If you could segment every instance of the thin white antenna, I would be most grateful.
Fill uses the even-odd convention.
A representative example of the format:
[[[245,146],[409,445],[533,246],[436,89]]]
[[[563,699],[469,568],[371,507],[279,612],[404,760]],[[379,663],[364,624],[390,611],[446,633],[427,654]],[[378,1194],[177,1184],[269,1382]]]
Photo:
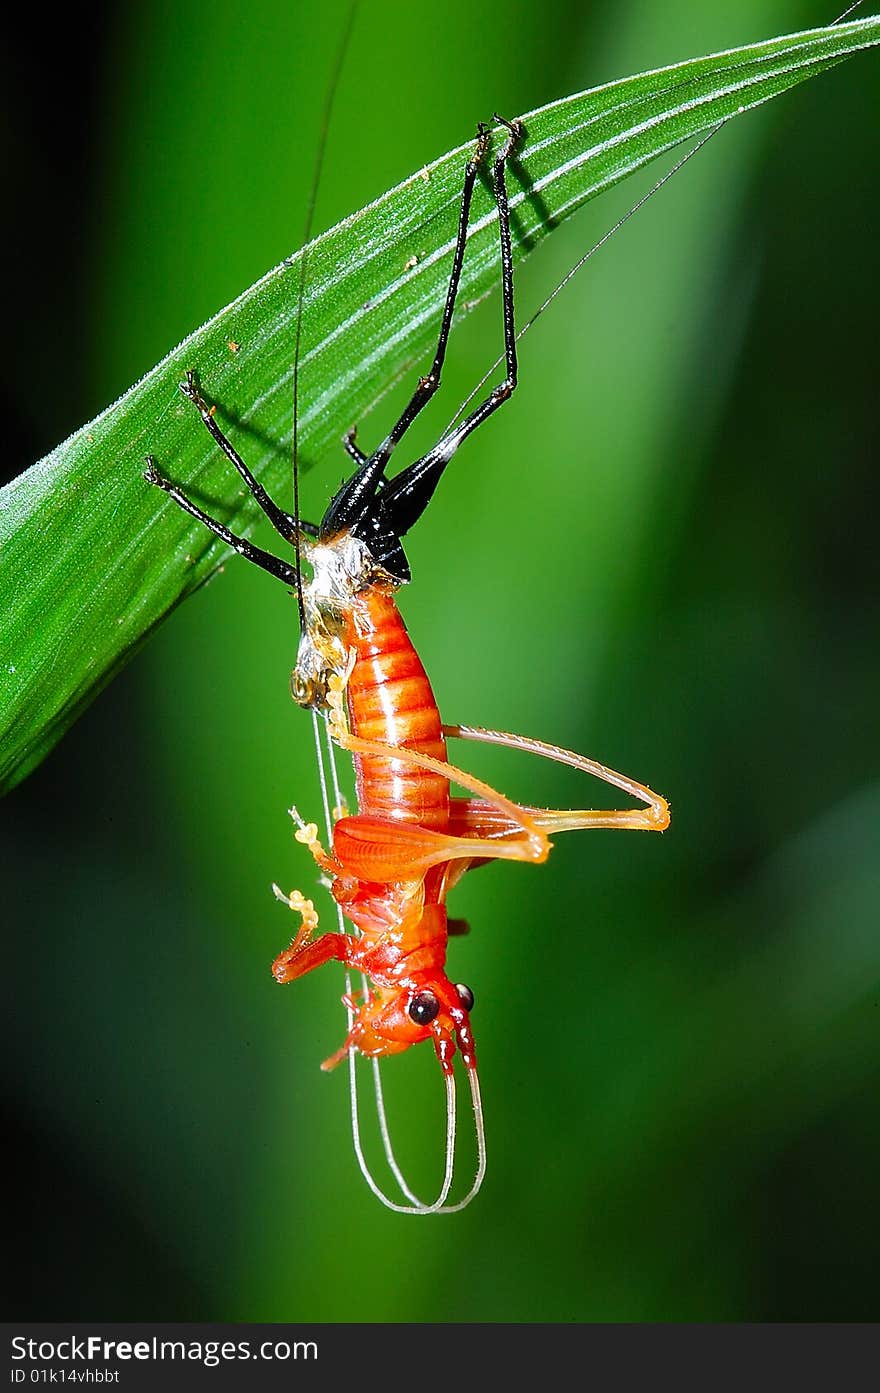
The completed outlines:
[[[295,554],[296,590],[301,632],[306,628],[302,578],[301,519],[299,485],[299,379],[302,343],[302,324],[309,250],[317,200],[329,132],[330,118],[353,27],[359,0],[351,0],[339,43],[322,113],[317,153],[307,200],[302,250],[300,254],[297,306],[292,369],[292,396],[293,410],[292,433],[292,473],[294,530],[292,539]]]
[[[374,1080],[374,1090],[378,1122],[387,1161],[394,1177],[404,1196],[420,1209],[427,1207],[409,1188],[394,1154],[388,1126],[378,1057],[372,1060]],[[357,1066],[356,1051],[349,1051],[349,1058],[352,1111],[352,1134],[360,1167],[370,1188],[385,1202],[370,1173],[360,1145],[358,1106],[358,1095],[355,1071]],[[329,728],[325,723],[326,758],[330,768],[335,808],[339,809],[343,802],[336,758],[336,749],[331,738]],[[341,931],[349,935],[353,932],[343,918],[341,907],[337,904],[337,915]],[[347,1027],[350,1034],[354,1021],[354,1013],[351,1007],[346,1005]],[[351,973],[347,969],[345,981],[347,999],[351,997]],[[361,981],[365,997],[369,990],[369,980],[362,974]],[[327,826],[328,846],[332,841],[332,829],[328,817]],[[318,748],[318,758],[323,764],[324,752]]]
[[[456,1093],[454,1075],[444,1074],[446,1093],[446,1135],[444,1180],[437,1198],[430,1206],[417,1200],[414,1204],[402,1205],[390,1199],[382,1190],[373,1177],[365,1160],[361,1143],[358,1121],[358,1104],[355,1051],[350,1051],[350,1079],[352,1126],[354,1147],[361,1171],[370,1189],[385,1207],[394,1212],[423,1215],[447,1212],[444,1207],[453,1179],[456,1130]],[[411,1195],[407,1187],[405,1193]]]
[[[387,1207],[398,1212],[424,1214],[441,1212],[453,1180],[456,1125],[456,1101],[454,1080],[447,1075],[446,1097],[447,1109],[444,1180],[437,1199],[431,1204],[424,1203],[410,1188],[395,1156],[385,1109],[378,1059],[373,1059],[374,1092],[379,1128],[388,1165],[402,1193],[411,1204],[404,1206],[398,1205],[385,1194],[373,1176],[363,1150],[360,1132],[359,1097],[357,1082],[357,1050],[351,1049],[349,1055],[351,1119],[353,1145],[361,1173],[372,1192]],[[318,712],[312,708],[313,732],[328,845],[332,844],[333,820],[328,791],[327,763],[329,767],[335,809],[343,804],[334,747],[326,721],[324,727],[326,750],[321,739]],[[336,911],[340,932],[350,934],[338,902]],[[350,970],[345,971],[345,995],[350,1001],[352,984]],[[354,1010],[346,1003],[347,1028],[350,1033],[354,1022]],[[363,992],[369,992],[369,982],[362,976]],[[485,1145],[482,1149],[485,1170]]]
[[[396,1182],[409,1204],[402,1205],[389,1198],[375,1179],[364,1154],[360,1130],[357,1051],[353,1048],[349,1053],[350,1102],[353,1146],[360,1170],[368,1186],[381,1203],[395,1212],[415,1214],[431,1214],[455,1212],[464,1208],[478,1192],[485,1176],[487,1155],[482,1107],[478,1078],[475,1070],[467,1069],[475,1122],[477,1167],[474,1181],[466,1197],[452,1205],[446,1204],[454,1173],[457,1116],[455,1082],[452,1075],[444,1075],[446,1095],[446,1128],[444,1178],[438,1198],[429,1204],[420,1199],[410,1187],[396,1158],[387,1118],[378,1057],[372,1060],[374,1097],[380,1134],[387,1163]],[[328,789],[327,764],[329,768],[335,808],[342,807],[342,797],[336,760],[336,750],[325,722],[322,743],[318,713],[313,709],[313,731],[328,845],[332,843],[333,821]],[[346,934],[350,932],[337,903],[336,910],[340,931]],[[354,1013],[350,1005],[346,1005],[347,1027],[350,1033],[354,1022]],[[346,970],[345,985],[346,998],[351,997],[351,972]],[[363,991],[369,992],[369,982],[362,976]]]
[[[403,1195],[420,1209],[428,1208],[413,1192],[408,1185],[396,1158],[388,1124],[382,1085],[379,1059],[372,1059],[374,1095],[378,1122],[387,1163]]]
[[[733,118],[733,113],[721,120],[705,134],[658,179],[573,265],[519,330],[516,335],[517,343],[527,333],[555,299],[590,258],[617,233],[628,220],[643,208],[648,201]],[[505,359],[502,353],[484,374],[463,402],[449,423],[442,438],[446,438],[463,415],[470,403]],[[856,0],[831,22],[831,27],[840,24],[862,4],[864,0]]]
[[[477,1159],[477,1167],[474,1180],[470,1189],[463,1199],[438,1211],[444,1213],[453,1213],[463,1210],[477,1195],[482,1185],[486,1172],[487,1154],[482,1103],[478,1076],[476,1068],[467,1070],[470,1087],[475,1128]]]
[[[636,214],[706,143],[716,135],[731,117],[727,117],[708,132],[667,171],[578,259],[519,330],[516,335],[517,342],[525,335],[588,260],[614,236],[630,218]],[[460,406],[444,433],[443,439],[452,432],[455,425],[463,416],[470,403],[505,359],[502,353],[484,374]]]

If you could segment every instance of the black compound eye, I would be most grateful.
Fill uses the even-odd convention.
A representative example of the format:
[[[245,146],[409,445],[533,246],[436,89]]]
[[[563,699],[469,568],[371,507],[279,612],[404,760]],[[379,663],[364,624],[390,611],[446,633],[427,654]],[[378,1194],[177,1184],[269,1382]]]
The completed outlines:
[[[474,995],[471,989],[467,985],[459,983],[454,986],[461,1005],[465,1011],[469,1012],[473,1009],[474,1003]]]
[[[408,1013],[413,1022],[421,1026],[428,1025],[438,1014],[440,1007],[439,1001],[433,992],[428,989],[417,994],[409,1004]]]

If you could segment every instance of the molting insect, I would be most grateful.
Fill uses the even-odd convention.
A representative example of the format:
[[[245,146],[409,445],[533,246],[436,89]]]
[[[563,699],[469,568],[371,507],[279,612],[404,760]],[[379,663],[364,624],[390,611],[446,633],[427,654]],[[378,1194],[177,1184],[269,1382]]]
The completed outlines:
[[[395,594],[411,577],[401,540],[425,510],[448,463],[466,438],[509,399],[518,383],[511,239],[505,167],[525,136],[522,124],[496,118],[503,134],[490,168],[500,238],[505,379],[421,457],[390,478],[385,471],[408,429],[439,387],[465,252],[472,195],[480,168],[490,161],[493,132],[482,124],[465,168],[457,237],[433,363],[383,442],[369,456],[359,449],[353,430],[344,443],[357,468],[332,500],[318,526],[274,504],[218,425],[193,371],[181,388],[280,536],[296,550],[292,563],[266,552],[207,515],[149,459],[145,477],[240,554],[296,590],[302,633],[291,687],[296,701],[324,720],[328,747],[351,753],[356,775],[357,812],[328,819],[326,848],[315,825],[294,811],[298,837],[326,877],[339,910],[358,930],[319,933],[314,902],[300,891],[275,892],[301,919],[297,934],[272,965],[276,980],[285,984],[334,959],[365,979],[360,994],[347,987],[348,1034],[325,1068],[358,1054],[376,1060],[430,1039],[445,1079],[447,1109],[445,1171],[439,1195],[431,1205],[420,1202],[405,1183],[389,1148],[377,1072],[377,1101],[386,1154],[408,1204],[395,1204],[380,1191],[362,1162],[355,1118],[355,1136],[360,1162],[373,1189],[389,1207],[415,1213],[448,1212],[466,1205],[481,1186],[487,1160],[471,1013],[475,994],[446,975],[447,940],[457,927],[447,916],[447,896],[466,871],[493,860],[546,861],[554,833],[596,827],[663,831],[670,821],[666,801],[646,787],[579,754],[525,736],[442,722],[430,683],[398,610]],[[500,745],[566,764],[606,782],[644,806],[626,810],[555,810],[516,804],[448,760],[447,741],[454,738]],[[465,1199],[448,1204],[454,1169],[456,1118],[454,1055],[459,1051],[471,1090],[477,1145],[476,1173]],[[308,562],[312,578],[303,580],[300,561]],[[453,796],[453,783],[468,796]]]

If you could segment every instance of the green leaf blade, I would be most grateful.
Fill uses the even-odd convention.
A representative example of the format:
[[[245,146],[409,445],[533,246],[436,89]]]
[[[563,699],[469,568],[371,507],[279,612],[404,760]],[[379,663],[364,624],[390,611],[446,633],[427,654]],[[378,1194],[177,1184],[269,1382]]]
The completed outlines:
[[[301,253],[277,267],[186,340],[109,409],[0,492],[0,785],[9,789],[32,769],[158,623],[222,563],[225,549],[142,480],[145,456],[155,453],[161,468],[238,532],[250,532],[257,509],[177,389],[186,368],[196,367],[229,432],[267,488],[283,502],[289,497],[293,351]],[[463,161],[469,146],[462,146],[333,229],[310,246],[303,314],[299,437],[305,465],[321,457],[429,347],[435,335],[457,224]],[[880,19],[875,17],[773,40],[629,78],[551,104],[525,117],[528,138],[510,184],[516,255],[521,257],[575,209],[667,151],[880,41]],[[477,189],[459,303],[480,299],[498,283],[497,229],[489,194]]]

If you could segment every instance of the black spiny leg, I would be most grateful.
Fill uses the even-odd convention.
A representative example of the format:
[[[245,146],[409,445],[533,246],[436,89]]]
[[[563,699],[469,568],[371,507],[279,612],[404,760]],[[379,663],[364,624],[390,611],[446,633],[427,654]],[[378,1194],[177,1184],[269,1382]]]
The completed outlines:
[[[296,583],[295,567],[234,534],[223,524],[212,518],[196,505],[175,485],[159,473],[154,457],[148,456],[144,477],[149,483],[162,489],[185,511],[198,520],[244,558],[258,565],[287,584],[292,585]]]
[[[357,426],[353,426],[343,437],[343,444],[346,451],[353,460],[360,466],[367,463],[368,457],[361,451],[356,442],[357,436]]]
[[[385,439],[372,456],[366,457],[355,448],[352,434],[345,438],[346,450],[360,465],[359,471],[344,486],[332,501],[321,524],[321,533],[326,537],[354,525],[375,493],[394,448],[439,387],[462,269],[473,191],[479,169],[489,147],[491,130],[481,122],[478,127],[476,145],[465,170],[454,256],[434,359],[430,372],[420,379],[412,398]],[[512,141],[507,141],[501,160],[506,160]]]
[[[434,360],[430,371],[426,377],[421,378],[412,398],[385,440],[372,457],[386,464],[393,450],[417,416],[439,387],[462,270],[473,191],[479,169],[489,148],[490,128],[481,122],[478,127],[476,144],[473,155],[466,165],[460,208],[458,228],[453,262]],[[505,152],[501,157],[502,164],[507,157]]]
[[[381,496],[383,523],[400,538],[411,527],[426,507],[447,464],[461,443],[511,396],[517,385],[517,362],[514,305],[514,285],[509,206],[504,168],[523,134],[523,125],[517,121],[510,122],[496,115],[495,119],[507,129],[508,137],[493,164],[493,189],[498,210],[502,276],[502,295],[506,377],[457,427],[447,433],[430,452],[399,473],[383,490]]]
[[[203,422],[212,437],[243,479],[252,495],[277,532],[289,543],[293,542],[297,524],[295,518],[275,504],[220,428],[215,419],[212,408],[202,396],[196,373],[188,369],[184,383],[179,384],[182,394],[196,407]],[[317,528],[312,524],[300,521],[300,529],[311,535],[317,535]]]

